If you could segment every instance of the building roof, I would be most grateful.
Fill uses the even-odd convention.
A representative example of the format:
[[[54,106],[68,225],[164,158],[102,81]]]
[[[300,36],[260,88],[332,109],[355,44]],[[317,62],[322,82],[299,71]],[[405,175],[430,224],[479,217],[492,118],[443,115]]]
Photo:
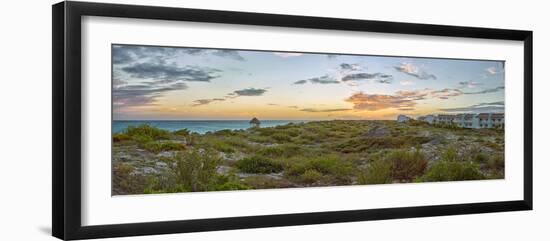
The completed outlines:
[[[253,124],[260,124],[260,121],[255,117],[248,123]]]
[[[438,118],[449,119],[455,118],[454,117],[454,115],[445,114],[442,114],[438,115]]]

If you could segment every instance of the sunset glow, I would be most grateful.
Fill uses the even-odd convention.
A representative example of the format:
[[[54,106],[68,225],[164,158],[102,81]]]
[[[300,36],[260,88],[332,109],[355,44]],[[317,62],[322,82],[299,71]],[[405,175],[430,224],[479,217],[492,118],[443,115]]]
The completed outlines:
[[[163,47],[124,45],[113,45],[113,118],[117,120],[242,120],[256,116],[260,119],[283,120],[379,119],[395,119],[398,114],[405,114],[413,117],[433,113],[455,113],[504,112],[504,63],[500,61],[371,56],[277,52],[263,51]]]

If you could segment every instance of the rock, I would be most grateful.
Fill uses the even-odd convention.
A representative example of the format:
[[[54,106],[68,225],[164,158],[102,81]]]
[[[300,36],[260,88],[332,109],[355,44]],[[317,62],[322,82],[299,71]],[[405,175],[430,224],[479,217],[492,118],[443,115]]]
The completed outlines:
[[[425,144],[432,145],[438,145],[442,143],[442,139],[439,138],[435,138],[433,139],[426,143],[422,144],[423,145],[427,145]]]
[[[375,126],[365,133],[365,136],[368,137],[383,137],[389,135],[390,135],[390,131],[386,128],[385,127]]]
[[[274,173],[268,174],[265,176],[272,178],[272,179],[276,179],[278,180],[283,178],[283,172],[279,172],[281,173]]]
[[[187,145],[185,144],[187,143],[185,139],[174,139],[170,140],[160,140],[157,142],[162,143],[175,143],[183,145]]]
[[[278,173],[263,174],[247,173],[237,173],[237,176],[242,179],[249,177],[260,176],[271,179],[279,180],[283,179],[283,172]]]
[[[168,166],[168,164],[164,162],[156,162],[155,165],[156,167],[163,168],[167,168]]]
[[[217,173],[219,174],[223,174],[223,175],[227,174],[231,171],[231,167],[227,166],[218,166],[216,170]]]
[[[145,174],[156,174],[160,173],[159,171],[152,167],[143,167],[142,169],[142,173]]]
[[[219,156],[222,160],[230,162],[235,162],[245,157],[245,155],[244,154],[239,152],[237,153],[229,153],[219,152]]]
[[[163,157],[170,158],[174,156],[175,152],[173,151],[163,151],[157,154],[158,157]]]
[[[421,145],[421,153],[426,157],[428,161],[428,165],[430,165],[430,166],[435,162],[439,160],[439,156],[440,150],[438,150],[437,146],[429,143],[425,143]]]
[[[132,161],[132,156],[128,154],[121,154],[119,153],[115,155],[114,159],[115,159],[122,162],[127,162]]]

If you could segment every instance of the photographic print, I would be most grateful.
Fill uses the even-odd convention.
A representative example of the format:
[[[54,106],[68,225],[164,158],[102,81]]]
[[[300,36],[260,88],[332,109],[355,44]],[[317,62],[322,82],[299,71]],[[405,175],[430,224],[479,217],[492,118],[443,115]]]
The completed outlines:
[[[505,171],[504,158],[505,95],[504,61],[486,60],[323,53],[291,52],[113,44],[112,49],[112,195],[319,187],[336,186],[503,179]]]

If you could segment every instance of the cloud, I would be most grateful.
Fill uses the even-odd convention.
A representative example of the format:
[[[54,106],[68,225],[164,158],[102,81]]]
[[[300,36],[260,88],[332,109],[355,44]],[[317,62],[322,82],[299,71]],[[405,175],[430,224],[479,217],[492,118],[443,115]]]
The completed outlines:
[[[121,68],[121,70],[131,75],[131,77],[143,79],[150,79],[161,80],[168,83],[178,81],[198,81],[207,82],[220,76],[214,74],[221,71],[216,69],[194,66],[179,67],[174,64],[166,65],[168,64],[146,62],[142,63],[138,63]]]
[[[248,89],[237,90],[229,94],[229,95],[234,96],[260,96],[267,92],[267,89],[262,89],[250,88],[246,88]]]
[[[117,75],[117,77],[113,77],[112,83],[113,85],[113,87],[117,87],[122,85],[126,85],[127,83],[127,81],[121,80]],[[114,75],[116,76],[116,74]]]
[[[393,78],[393,76],[391,75],[379,73],[352,73],[354,74],[349,74],[344,76],[341,80],[345,82],[348,81],[367,80],[371,80],[375,81],[379,83],[386,83],[388,84],[392,82]]]
[[[410,85],[414,85],[415,84],[414,81],[410,80],[402,80],[401,79],[400,84],[406,86]]]
[[[286,106],[289,108],[296,109],[299,107],[297,106]]]
[[[407,91],[405,90],[397,91],[396,94],[397,95],[403,98],[405,98],[416,101],[419,100],[423,100],[427,98],[433,91],[432,91],[429,89],[424,89],[420,90],[415,90]]]
[[[212,53],[215,55],[221,57],[228,58],[240,61],[245,61],[245,58],[240,55],[239,51],[235,50],[216,50]]]
[[[431,91],[430,94],[433,97],[441,99],[448,99],[452,97],[460,96],[461,95],[465,93],[458,89],[444,88],[445,89]]]
[[[134,64],[137,62],[149,62],[154,61],[164,63],[171,59],[184,55],[191,55],[196,56],[209,54],[224,58],[228,58],[241,61],[246,59],[240,55],[239,51],[235,50],[216,50],[200,48],[172,47],[143,46],[125,45],[113,45],[112,50],[112,58],[113,64],[120,65]]]
[[[374,94],[368,94],[361,92],[354,94],[345,100],[345,101],[353,104],[353,108],[357,110],[362,110],[375,111],[384,109],[395,108],[413,108],[416,104],[413,98],[398,94],[394,95]]]
[[[475,88],[481,85],[482,85],[482,84],[478,82],[468,81],[461,81],[463,82],[459,82],[460,88]]]
[[[129,64],[134,62],[138,60],[149,59],[149,60],[154,59],[158,61],[164,61],[170,58],[185,54],[193,55],[197,55],[205,53],[207,49],[193,48],[167,47],[147,46],[122,45],[112,45],[112,58],[113,64],[121,65],[122,64]]]
[[[225,101],[225,99],[223,98],[214,98],[210,99],[199,99],[192,102],[195,103],[191,106],[198,106],[210,104],[210,103],[218,101]]]
[[[248,89],[237,90],[230,93],[225,96],[226,97],[220,98],[204,99],[200,99],[193,101],[195,103],[191,106],[196,106],[205,105],[209,104],[213,102],[217,102],[224,101],[228,99],[232,99],[237,98],[243,96],[260,96],[267,92],[267,89],[246,88]],[[274,106],[278,104],[267,104]]]
[[[487,68],[485,70],[485,74],[488,75],[495,75],[503,73],[504,71],[502,67],[493,67],[495,66]]]
[[[504,101],[499,101],[497,102],[481,103],[474,105],[464,107],[450,108],[444,108],[440,109],[441,111],[450,112],[460,112],[475,113],[490,112],[494,113],[496,112],[500,113],[504,112]]]
[[[360,65],[356,64],[341,63],[340,65],[340,69],[342,70],[349,71],[355,71],[360,70],[362,69]]]
[[[354,94],[345,100],[345,101],[353,104],[353,108],[357,110],[364,110],[373,111],[392,108],[402,110],[404,111],[411,110],[416,106],[418,101],[429,99],[439,99],[444,100],[463,95],[470,94],[481,94],[497,92],[503,89],[505,87],[502,86],[491,89],[487,89],[475,92],[464,92],[459,89],[447,88],[436,90],[430,89],[412,90],[408,91],[404,90],[398,91],[393,95],[383,94],[368,94],[363,92],[359,92]],[[476,108],[479,110],[486,110],[495,109],[495,105],[503,105],[503,102],[494,102],[490,103],[482,103],[474,106],[470,106],[467,108]],[[464,111],[461,109],[456,109],[456,111]]]
[[[498,92],[499,91],[504,90],[505,87],[503,86],[499,86],[494,88],[489,89],[485,89],[480,91],[472,92],[464,92],[463,94],[469,95],[474,94],[482,94]]]
[[[402,64],[398,66],[394,66],[394,69],[400,72],[417,78],[423,80],[433,79],[437,79],[437,77],[433,74],[428,73],[424,70],[410,63],[402,63]]]
[[[303,54],[303,53],[287,52],[273,52],[274,55],[285,58],[294,57],[302,56]]]
[[[186,84],[182,82],[176,82],[178,83],[163,84],[156,86],[153,84],[138,84],[128,85],[114,86],[112,92],[113,100],[113,104],[115,108],[121,108],[137,106],[143,106],[152,105],[156,102],[157,98],[161,97],[164,92],[180,90],[183,90],[188,88]]]
[[[341,83],[333,77],[328,75],[324,75],[324,76],[307,79],[303,80],[299,80],[293,83],[294,84],[298,85],[307,83],[309,81],[310,83],[317,84],[336,84]]]
[[[113,64],[121,64],[128,63],[134,61],[134,57],[132,53],[131,52],[131,48],[118,46],[113,46],[112,49],[112,60]]]
[[[353,109],[346,108],[342,108],[324,109],[306,108],[302,109],[300,109],[300,111],[307,112],[317,113],[334,112],[338,112],[351,110]]]

